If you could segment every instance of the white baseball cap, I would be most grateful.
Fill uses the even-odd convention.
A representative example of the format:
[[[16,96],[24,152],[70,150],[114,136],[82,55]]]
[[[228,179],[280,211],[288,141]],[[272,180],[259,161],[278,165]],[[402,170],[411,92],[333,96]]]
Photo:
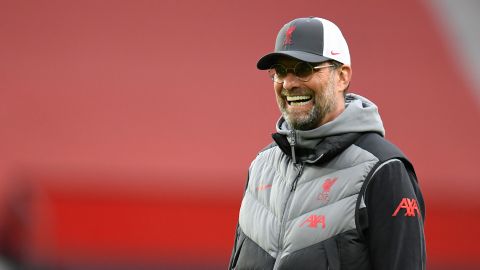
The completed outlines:
[[[350,55],[347,43],[339,28],[332,22],[322,18],[312,17],[306,18],[298,18],[291,21],[284,25],[278,33],[274,52],[268,54],[259,59],[256,67],[261,70],[269,69],[276,61],[279,56],[288,56],[303,61],[311,63],[318,63],[330,60],[335,60],[345,65],[351,65]]]

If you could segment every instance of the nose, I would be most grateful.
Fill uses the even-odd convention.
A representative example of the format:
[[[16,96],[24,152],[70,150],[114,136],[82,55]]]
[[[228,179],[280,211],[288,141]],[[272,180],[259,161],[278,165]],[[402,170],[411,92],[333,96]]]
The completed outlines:
[[[295,88],[298,87],[299,87],[300,82],[298,78],[292,73],[288,73],[286,77],[284,79],[283,84],[283,88],[287,89],[285,90],[290,90]]]

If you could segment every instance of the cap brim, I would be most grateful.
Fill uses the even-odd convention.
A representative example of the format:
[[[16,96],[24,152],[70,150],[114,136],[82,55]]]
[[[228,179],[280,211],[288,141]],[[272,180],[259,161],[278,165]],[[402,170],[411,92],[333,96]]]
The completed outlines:
[[[280,51],[276,52],[270,53],[261,58],[257,63],[257,69],[264,70],[269,69],[272,65],[276,63],[278,57],[282,56],[286,56],[294,58],[303,61],[313,63],[317,63],[327,61],[332,59],[326,57],[315,54],[310,53],[301,51]]]

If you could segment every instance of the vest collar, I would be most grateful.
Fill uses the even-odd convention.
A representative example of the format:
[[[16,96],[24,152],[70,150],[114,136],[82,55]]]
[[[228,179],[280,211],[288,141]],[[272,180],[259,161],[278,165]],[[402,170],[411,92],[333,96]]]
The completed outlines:
[[[298,138],[296,138],[299,134],[294,131],[287,135],[285,134],[275,133],[271,135],[273,139],[282,151],[293,159],[295,163],[301,162],[302,163],[321,163],[329,161],[355,142],[363,133],[348,133],[330,136],[322,138],[317,138],[315,141],[308,144],[297,144]],[[292,140],[294,143],[292,146]]]

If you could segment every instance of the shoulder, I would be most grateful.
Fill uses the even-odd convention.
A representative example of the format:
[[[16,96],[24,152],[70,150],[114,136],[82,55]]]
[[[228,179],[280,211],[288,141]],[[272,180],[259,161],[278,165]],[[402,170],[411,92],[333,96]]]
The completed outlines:
[[[278,146],[275,142],[272,142],[260,150],[253,159],[250,165],[250,171],[254,168],[261,169],[259,170],[263,170],[268,166],[274,166],[274,164],[278,163],[282,158],[282,153]]]
[[[421,195],[419,190],[417,177],[414,168],[412,164],[402,151],[395,145],[384,138],[380,135],[375,133],[368,133],[359,138],[354,144],[378,158],[377,164],[371,169],[361,189],[360,205],[369,205],[370,198],[376,194],[380,195],[384,199],[389,195],[401,196],[415,194]]]
[[[402,151],[395,145],[377,133],[366,133],[357,140],[354,144],[373,154],[381,160],[387,160],[393,157],[405,157]]]
[[[263,152],[273,148],[277,146],[278,146],[276,142],[272,142],[266,146],[257,153],[259,154]]]
[[[377,165],[377,169],[384,166],[389,163],[394,162],[394,160],[401,161],[406,169],[414,173],[414,169],[412,164],[407,157],[397,146],[386,139],[380,135],[376,133],[367,133],[360,137],[354,144],[377,157],[379,159],[379,163]]]

